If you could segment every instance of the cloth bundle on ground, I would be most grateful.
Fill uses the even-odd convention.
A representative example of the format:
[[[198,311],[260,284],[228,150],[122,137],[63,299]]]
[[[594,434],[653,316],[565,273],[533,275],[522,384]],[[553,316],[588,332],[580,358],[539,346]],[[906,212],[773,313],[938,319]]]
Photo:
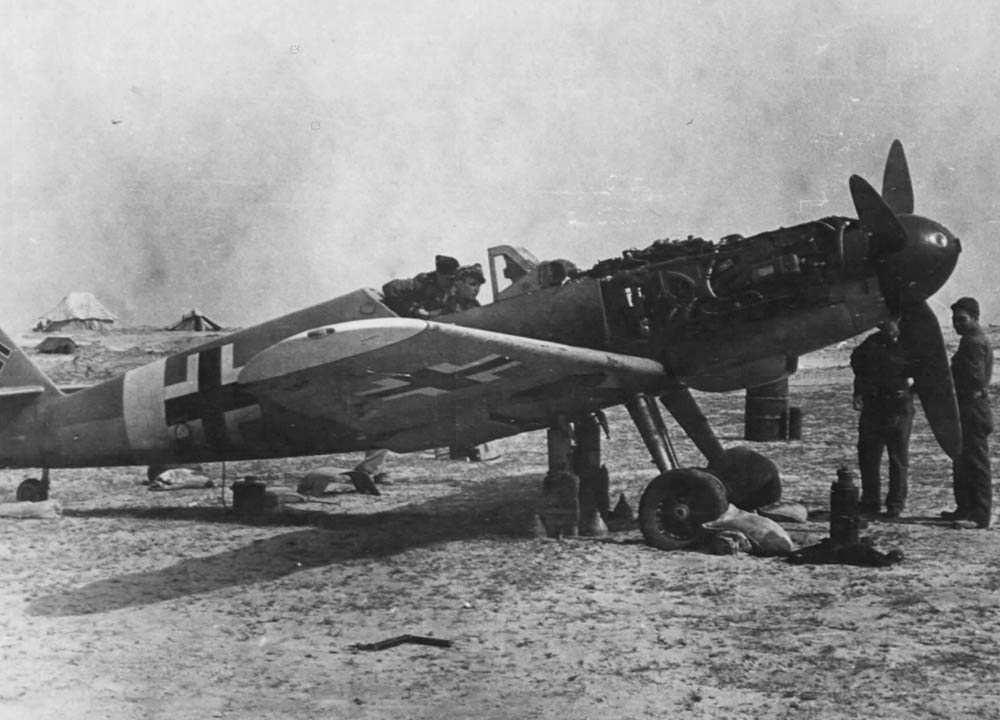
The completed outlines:
[[[757,513],[762,516],[773,520],[779,523],[783,522],[804,523],[808,521],[808,509],[800,503],[785,501],[779,501],[768,505],[764,506],[757,509]]]
[[[711,533],[705,547],[711,554],[718,555],[737,555],[741,553],[752,553],[752,546],[747,536],[741,532],[730,530],[720,530]]]
[[[726,512],[716,520],[702,524],[704,529],[712,533],[725,533],[722,541],[710,538],[706,546],[711,550],[722,549],[727,551],[721,554],[732,554],[734,545],[738,550],[746,546],[736,537],[737,533],[745,537],[751,553],[757,555],[787,555],[795,549],[790,537],[782,527],[774,521],[751,512],[743,511],[731,503]]]
[[[26,519],[58,519],[62,513],[61,507],[55,499],[35,502],[22,502],[0,503],[0,517]]]
[[[326,494],[328,486],[333,482],[342,482],[347,481],[351,482],[357,492],[376,496],[381,495],[372,478],[368,473],[358,470],[346,470],[329,467],[322,467],[311,470],[299,483],[296,489],[297,493],[305,496],[320,497]]]
[[[153,491],[162,491],[186,489],[195,489],[210,488],[214,486],[213,481],[200,471],[190,468],[172,468],[159,473],[156,477],[152,478],[149,484],[149,489]]]
[[[304,478],[297,484],[297,494],[319,497],[325,494],[329,485],[333,482],[342,482],[347,479],[346,471],[340,468],[326,467],[321,467],[310,470]]]
[[[388,451],[382,449],[374,451],[370,451],[362,461],[352,470],[329,467],[321,467],[311,470],[299,483],[296,490],[301,495],[319,497],[325,494],[331,482],[339,482],[350,481],[354,486],[357,492],[377,496],[381,494],[374,483],[384,481],[386,474],[382,470]]]
[[[309,501],[309,499],[298,493],[286,488],[274,488],[266,490],[264,500],[264,507],[271,510],[280,509],[289,504],[301,504]]]

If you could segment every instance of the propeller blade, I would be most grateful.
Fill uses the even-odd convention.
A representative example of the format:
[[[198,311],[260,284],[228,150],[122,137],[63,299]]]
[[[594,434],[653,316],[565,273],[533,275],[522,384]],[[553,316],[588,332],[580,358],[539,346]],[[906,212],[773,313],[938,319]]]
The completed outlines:
[[[944,452],[954,460],[961,453],[962,437],[958,407],[946,349],[942,333],[936,317],[926,302],[904,304],[900,321],[900,340],[907,354],[916,364],[914,386],[927,420],[938,443]]]
[[[883,200],[871,185],[858,175],[852,175],[849,180],[851,195],[863,229],[869,239],[873,257],[878,258],[903,250],[906,240],[906,233],[892,209]]]
[[[897,214],[912,214],[914,210],[914,200],[912,186],[906,158],[901,142],[897,138],[891,145],[884,172],[881,196],[885,203],[890,208]]]

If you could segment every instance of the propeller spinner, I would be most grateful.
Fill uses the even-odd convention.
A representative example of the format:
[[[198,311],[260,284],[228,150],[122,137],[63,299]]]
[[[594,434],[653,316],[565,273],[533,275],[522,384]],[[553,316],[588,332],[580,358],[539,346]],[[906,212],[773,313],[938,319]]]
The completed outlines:
[[[868,182],[856,174],[849,179],[850,190],[869,249],[868,255],[877,275],[881,291],[889,310],[900,318],[901,341],[917,364],[915,388],[936,439],[944,451],[954,459],[961,452],[961,430],[956,399],[943,337],[935,315],[926,302],[947,280],[956,266],[961,247],[959,240],[942,225],[931,219],[913,214],[914,203],[912,185],[903,147],[896,139],[891,146],[884,173],[882,195],[878,194]]]

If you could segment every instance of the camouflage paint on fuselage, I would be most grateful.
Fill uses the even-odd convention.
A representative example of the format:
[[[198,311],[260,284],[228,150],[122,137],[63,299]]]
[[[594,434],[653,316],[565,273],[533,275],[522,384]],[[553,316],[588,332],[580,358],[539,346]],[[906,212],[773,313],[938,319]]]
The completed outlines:
[[[85,463],[96,465],[124,465],[267,457],[349,451],[361,447],[353,430],[327,422],[303,418],[288,409],[260,403],[235,383],[240,370],[254,355],[284,339],[319,327],[351,320],[394,316],[373,291],[363,289],[212,341],[173,356],[127,371],[124,375],[68,395],[47,394],[1,428],[2,465],[65,467]],[[17,443],[15,436],[32,439]]]

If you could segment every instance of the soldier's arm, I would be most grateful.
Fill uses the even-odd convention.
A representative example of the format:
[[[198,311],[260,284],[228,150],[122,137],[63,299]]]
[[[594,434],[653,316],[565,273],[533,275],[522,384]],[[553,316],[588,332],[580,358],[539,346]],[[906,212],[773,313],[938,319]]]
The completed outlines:
[[[868,341],[866,340],[852,351],[850,359],[850,365],[854,374],[853,385],[853,396],[855,409],[860,409],[861,403],[861,398],[870,387],[871,383],[868,373],[866,358]]]
[[[867,339],[852,350],[850,357],[850,365],[855,375],[862,375],[866,374],[866,359],[869,343]]]
[[[386,305],[400,316],[413,316],[420,307],[415,301],[415,284],[413,279],[395,279],[383,285],[382,291]]]

